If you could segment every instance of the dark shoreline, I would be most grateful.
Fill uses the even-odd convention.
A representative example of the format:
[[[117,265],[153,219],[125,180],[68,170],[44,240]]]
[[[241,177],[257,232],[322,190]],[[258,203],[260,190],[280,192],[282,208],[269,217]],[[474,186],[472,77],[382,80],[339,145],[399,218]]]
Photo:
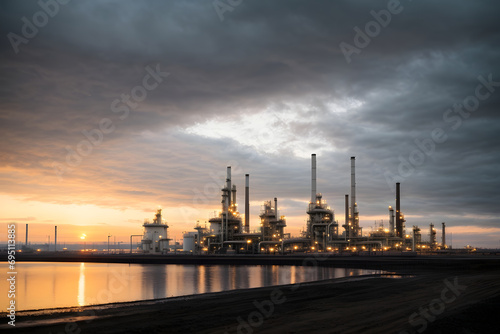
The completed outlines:
[[[296,255],[178,255],[116,254],[84,254],[76,252],[51,253],[17,253],[16,262],[72,262],[150,264],[182,264],[209,265],[213,264],[222,265],[295,265],[318,266],[329,266],[343,268],[375,269],[390,270],[438,270],[475,268],[500,267],[500,256],[470,255],[430,255],[396,256],[392,255],[370,256],[320,254],[316,253]]]
[[[227,256],[191,257],[183,256],[161,256],[157,257],[121,255],[107,256],[74,256],[60,257],[58,261],[79,262],[109,262],[110,258],[115,263],[252,264],[301,264],[308,258],[307,265],[319,265],[386,270],[402,274],[414,274],[415,276],[401,279],[377,278],[342,282],[337,279],[281,286],[246,289],[120,304],[72,308],[34,315],[27,311],[18,313],[17,323],[23,325],[11,329],[21,333],[152,333],[239,333],[264,333],[401,333],[414,333],[425,324],[427,333],[495,333],[496,314],[500,314],[500,256],[491,256],[373,257],[363,257],[359,256],[315,258],[312,254],[304,257],[276,256],[241,257]],[[422,308],[436,307],[447,285],[454,283],[465,288],[458,292],[453,302],[443,304],[444,310],[429,321],[417,314],[417,320],[426,321],[410,323],[410,317]],[[53,257],[34,254],[32,258],[23,254],[22,261],[49,261],[54,261]],[[266,309],[258,310],[257,305],[268,305],[273,300],[279,302],[272,305],[272,312],[263,316]],[[448,291],[445,297],[452,298],[452,294]],[[255,317],[259,311],[262,321]]]

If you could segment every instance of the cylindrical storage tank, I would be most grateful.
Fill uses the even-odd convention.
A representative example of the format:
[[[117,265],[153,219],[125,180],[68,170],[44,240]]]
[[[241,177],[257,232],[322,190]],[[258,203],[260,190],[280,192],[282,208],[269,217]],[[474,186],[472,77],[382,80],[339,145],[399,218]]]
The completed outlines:
[[[195,248],[195,238],[193,235],[185,234],[183,238],[183,251],[186,252],[194,252]]]

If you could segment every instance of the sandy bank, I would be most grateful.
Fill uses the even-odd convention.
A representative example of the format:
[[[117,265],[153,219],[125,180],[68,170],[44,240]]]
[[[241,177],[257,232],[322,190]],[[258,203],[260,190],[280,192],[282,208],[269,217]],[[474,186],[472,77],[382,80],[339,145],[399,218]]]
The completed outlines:
[[[427,333],[495,333],[496,316],[500,313],[500,267],[497,259],[484,264],[474,264],[467,261],[439,269],[416,263],[409,264],[404,259],[400,264],[401,271],[416,273],[415,277],[402,279],[376,278],[367,280],[340,282],[334,280],[275,287],[241,290],[177,298],[157,302],[129,303],[104,308],[94,307],[61,310],[53,314],[27,315],[20,311],[17,323],[16,333],[166,333],[366,333],[385,333],[414,332],[425,328]],[[49,324],[40,325],[40,320],[51,320]]]

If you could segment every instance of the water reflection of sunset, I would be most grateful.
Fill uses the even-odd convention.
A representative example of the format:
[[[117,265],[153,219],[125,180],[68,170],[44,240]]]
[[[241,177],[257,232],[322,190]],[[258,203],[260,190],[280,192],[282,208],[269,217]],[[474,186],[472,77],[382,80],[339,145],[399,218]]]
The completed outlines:
[[[233,266],[211,265],[206,266],[186,265],[152,265],[130,264],[80,263],[58,263],[22,262],[18,274],[20,285],[15,299],[20,310],[28,310],[89,305],[162,298],[184,295],[238,289],[242,289],[281,284],[291,284],[322,279],[344,277],[374,271],[362,271],[321,267],[265,266]],[[0,287],[4,292],[7,284],[4,273],[0,273]],[[7,304],[3,303],[4,310]]]
[[[81,306],[87,305],[85,303],[85,263],[81,263],[80,266],[80,272],[78,284],[78,305]]]

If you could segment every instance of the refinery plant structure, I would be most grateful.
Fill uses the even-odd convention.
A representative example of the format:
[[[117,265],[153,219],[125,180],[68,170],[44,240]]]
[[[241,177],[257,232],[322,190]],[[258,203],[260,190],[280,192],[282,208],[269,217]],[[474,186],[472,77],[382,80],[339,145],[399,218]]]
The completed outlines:
[[[351,157],[350,194],[345,194],[344,221],[341,226],[336,218],[334,210],[329,206],[321,193],[317,192],[316,173],[316,154],[311,155],[311,197],[306,209],[307,221],[305,228],[299,237],[291,237],[290,233],[285,233],[286,217],[278,211],[278,199],[264,201],[259,215],[260,223],[257,229],[250,231],[249,190],[249,174],[245,174],[245,204],[244,221],[238,210],[236,200],[237,188],[231,178],[231,167],[227,166],[227,174],[225,184],[221,190],[221,211],[202,225],[197,222],[193,232],[184,232],[183,252],[199,254],[211,254],[215,253],[228,254],[244,253],[249,254],[281,254],[297,252],[384,252],[431,251],[447,248],[446,244],[445,223],[442,223],[442,243],[437,243],[436,230],[432,223],[429,228],[429,242],[423,242],[420,228],[416,225],[406,235],[405,217],[401,210],[401,184],[396,182],[396,196],[395,207],[389,205],[388,226],[384,226],[383,221],[377,222],[375,228],[370,233],[364,233],[359,223],[359,213],[356,197],[355,157]],[[169,250],[168,225],[162,221],[161,209],[159,209],[152,223],[145,221],[142,242],[142,251],[148,253],[165,253]]]
[[[143,226],[144,230],[143,235],[141,242],[141,247],[143,252],[148,253],[164,253],[168,251],[169,247],[169,243],[168,234],[167,230],[169,226],[162,221],[162,209],[158,209],[152,222],[145,220]]]

